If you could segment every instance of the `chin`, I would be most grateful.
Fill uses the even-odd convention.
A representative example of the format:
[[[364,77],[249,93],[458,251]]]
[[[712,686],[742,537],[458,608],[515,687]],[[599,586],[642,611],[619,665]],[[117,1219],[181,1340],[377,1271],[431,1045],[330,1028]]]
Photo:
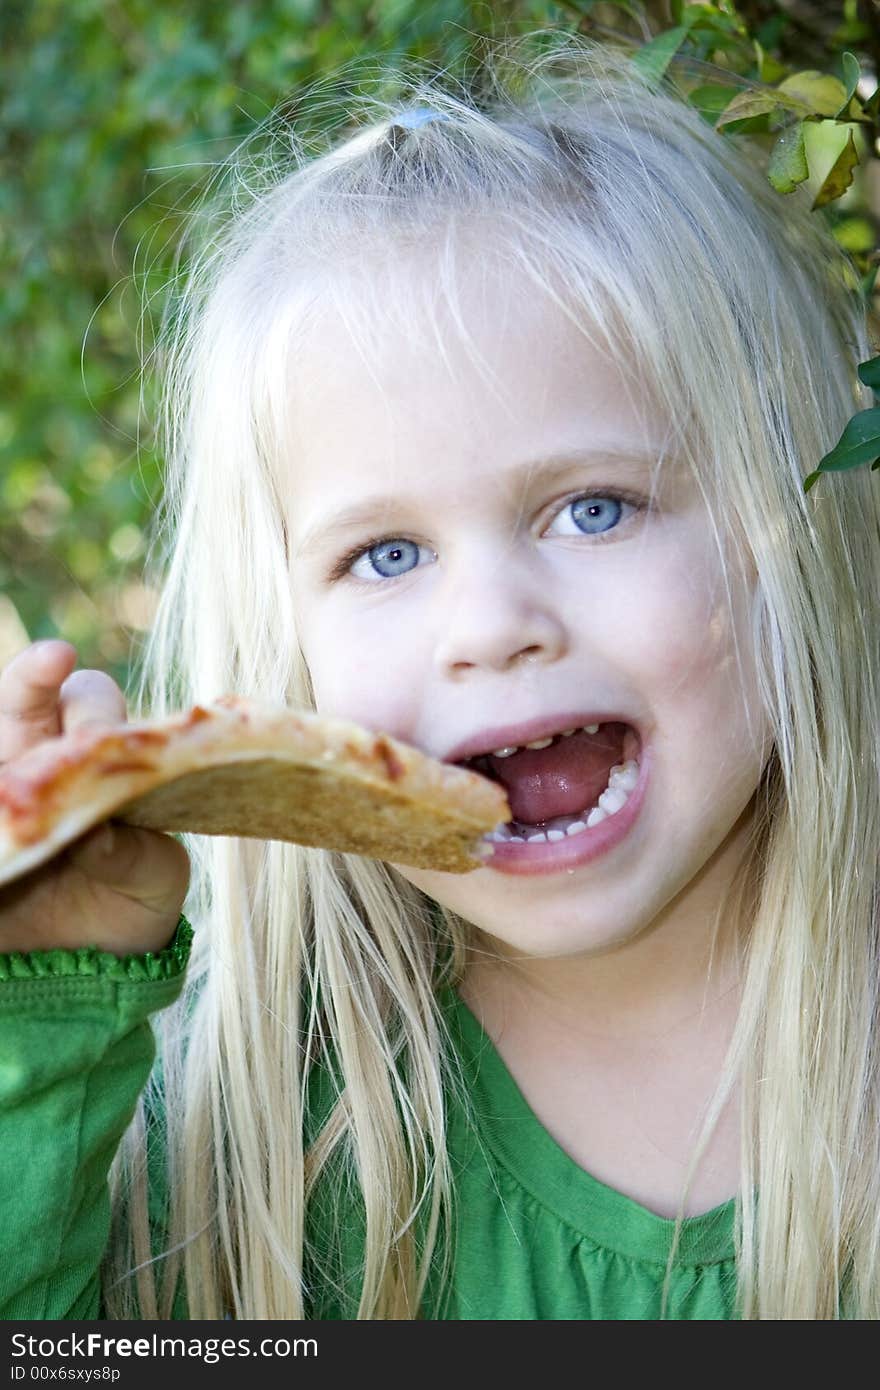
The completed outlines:
[[[483,939],[499,943],[499,954],[508,955],[512,952],[519,956],[536,959],[585,958],[602,956],[626,944],[636,936],[637,932],[628,935],[599,929],[592,933],[583,929],[573,930],[570,924],[537,932],[534,925],[524,925],[521,931],[511,931],[508,923],[502,936],[487,926],[477,927]]]
[[[557,916],[551,908],[545,908],[541,919],[532,911],[518,921],[516,913],[523,905],[511,903],[509,912],[497,907],[487,911],[485,904],[464,902],[465,895],[449,891],[449,876],[399,868],[400,873],[435,902],[461,918],[479,933],[489,950],[496,942],[499,955],[515,954],[535,958],[581,957],[604,954],[625,945],[640,934],[641,926],[626,930],[609,931],[607,921],[593,925],[583,921],[576,922],[570,906]]]

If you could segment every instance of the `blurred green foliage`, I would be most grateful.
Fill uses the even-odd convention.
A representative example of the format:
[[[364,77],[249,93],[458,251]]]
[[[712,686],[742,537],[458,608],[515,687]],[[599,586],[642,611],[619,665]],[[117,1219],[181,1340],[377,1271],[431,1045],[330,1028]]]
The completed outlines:
[[[725,74],[774,85],[807,67],[850,80],[849,51],[869,78],[877,66],[876,20],[853,0],[823,5],[776,0],[717,4],[649,3],[461,3],[457,0],[338,0],[226,0],[4,0],[0,12],[0,536],[0,665],[29,640],[58,635],[76,644],[82,666],[102,666],[124,686],[134,646],[150,621],[154,598],[141,581],[146,529],[162,489],[162,468],[151,433],[155,405],[141,376],[184,217],[217,165],[258,121],[317,77],[365,54],[419,57],[459,74],[479,36],[539,29],[578,30],[643,49],[638,60],[654,71],[682,72],[683,87],[713,125],[739,86],[725,86]],[[877,223],[870,183],[876,173],[874,112],[869,120],[805,122],[811,185],[816,194],[853,131],[860,160],[855,182],[828,211],[865,278],[873,267]],[[713,81],[687,75],[688,57],[718,66]],[[775,140],[767,115],[733,124]]]

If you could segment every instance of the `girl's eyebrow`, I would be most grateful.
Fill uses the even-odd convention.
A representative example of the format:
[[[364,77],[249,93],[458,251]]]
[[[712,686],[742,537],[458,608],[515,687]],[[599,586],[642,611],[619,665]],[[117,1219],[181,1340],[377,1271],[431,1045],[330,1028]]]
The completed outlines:
[[[559,453],[543,459],[522,461],[504,472],[507,480],[512,485],[533,480],[552,482],[577,468],[590,467],[611,467],[617,472],[643,478],[655,467],[662,450],[647,451],[636,448],[617,449],[606,448],[599,450],[576,450]],[[401,512],[413,505],[403,494],[370,496],[344,509],[318,517],[309,525],[295,551],[300,556],[308,555],[313,549],[327,547],[340,535],[357,527],[389,523],[381,520],[395,511]]]

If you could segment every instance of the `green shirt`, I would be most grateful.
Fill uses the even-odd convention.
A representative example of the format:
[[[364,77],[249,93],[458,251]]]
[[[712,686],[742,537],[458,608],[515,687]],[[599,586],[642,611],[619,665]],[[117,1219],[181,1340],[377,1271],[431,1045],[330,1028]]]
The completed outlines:
[[[94,1319],[104,1317],[98,1269],[109,1235],[108,1169],[154,1062],[155,1042],[148,1016],[179,997],[193,932],[182,917],[172,942],[160,953],[121,959],[93,948],[0,954],[0,1316],[4,1319]],[[448,1139],[456,1190],[455,1258],[445,1303],[430,1288],[422,1316],[458,1320],[657,1319],[673,1224],[587,1174],[558,1145],[532,1112],[488,1036],[457,994],[446,990],[441,1000],[464,1071],[476,1122],[472,1124],[453,1094],[448,1095]],[[733,1200],[685,1222],[670,1288],[667,1316],[676,1319],[734,1318]],[[357,1307],[358,1222],[348,1221],[342,1297],[315,1290],[308,1314],[317,1319],[349,1318]],[[161,1193],[152,1192],[151,1208],[161,1209]],[[175,1315],[186,1318],[185,1300],[179,1300]],[[154,1185],[163,1164],[150,1164]]]
[[[569,1157],[537,1119],[487,1034],[461,999],[455,994],[448,1000],[448,1017],[469,1084],[477,1119],[476,1132],[456,1105],[451,1106],[450,1147],[455,1156],[460,1210],[458,1255],[455,1266],[453,1318],[462,1319],[658,1319],[662,1286],[675,1223],[659,1216],[591,1176]],[[677,1319],[730,1319],[735,1285],[733,1227],[734,1200],[684,1222],[665,1315]]]

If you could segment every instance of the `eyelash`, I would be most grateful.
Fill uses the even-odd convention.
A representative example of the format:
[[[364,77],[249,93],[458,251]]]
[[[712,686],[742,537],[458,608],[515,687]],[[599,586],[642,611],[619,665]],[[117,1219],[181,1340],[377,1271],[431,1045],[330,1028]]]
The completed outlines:
[[[347,579],[356,584],[375,585],[392,583],[397,578],[406,578],[406,575],[384,577],[378,575],[376,581],[360,580],[349,573],[351,566],[371,549],[387,541],[409,539],[400,535],[385,534],[370,539],[360,544],[341,556],[328,575],[328,582],[335,582]],[[553,519],[569,506],[583,498],[596,499],[608,499],[633,505],[638,513],[644,511],[648,505],[642,495],[615,487],[603,487],[577,493],[565,500],[554,515]],[[612,539],[621,527],[617,526],[606,532],[585,538],[600,544]]]

